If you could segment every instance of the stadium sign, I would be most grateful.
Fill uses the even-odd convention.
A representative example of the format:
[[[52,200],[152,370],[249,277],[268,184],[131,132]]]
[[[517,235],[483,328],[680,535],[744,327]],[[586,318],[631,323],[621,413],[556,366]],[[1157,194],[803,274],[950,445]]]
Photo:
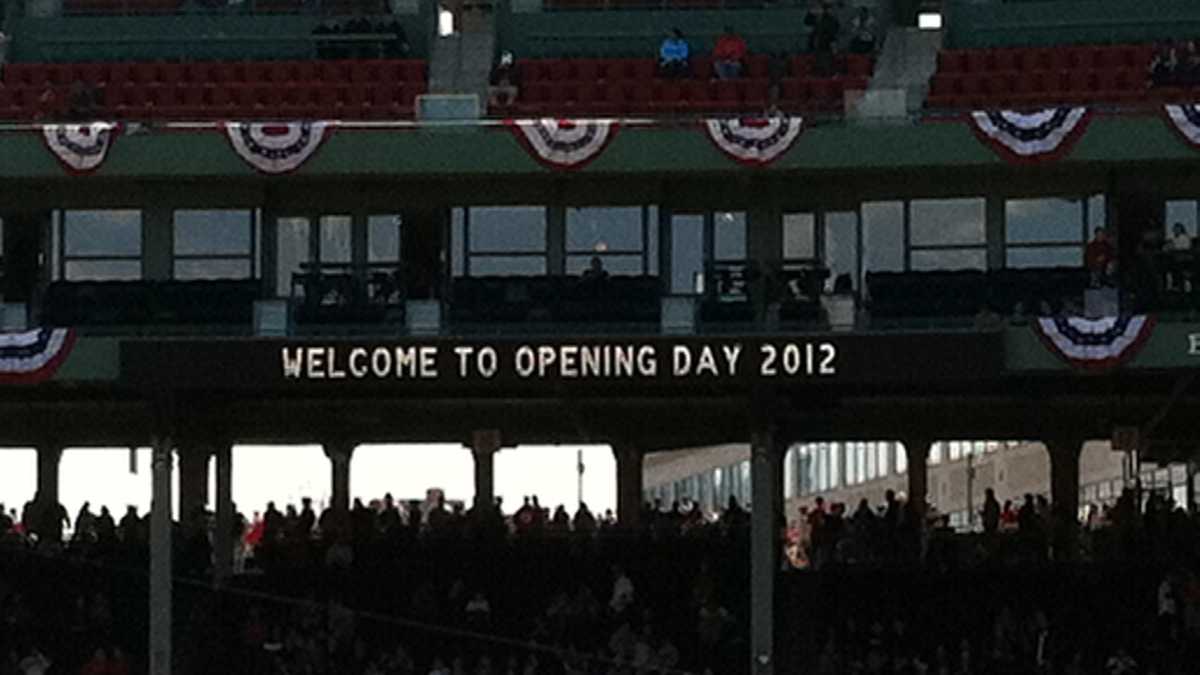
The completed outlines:
[[[678,338],[665,337],[497,340],[434,338],[379,341],[329,340],[125,340],[121,347],[121,377],[129,385],[172,388],[269,389],[379,387],[406,391],[493,391],[551,386],[565,389],[631,385],[674,388],[695,386],[732,387],[885,381],[921,381],[937,379],[972,379],[1002,372],[1003,350],[1000,334],[824,335],[814,336]]]

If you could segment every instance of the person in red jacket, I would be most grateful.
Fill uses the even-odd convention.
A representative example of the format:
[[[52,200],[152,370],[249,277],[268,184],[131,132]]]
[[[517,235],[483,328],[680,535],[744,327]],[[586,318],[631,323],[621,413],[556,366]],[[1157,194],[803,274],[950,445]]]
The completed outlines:
[[[744,60],[747,54],[747,46],[744,39],[733,31],[732,27],[726,26],[722,35],[717,38],[713,53],[715,74],[718,79],[733,79],[741,76]]]

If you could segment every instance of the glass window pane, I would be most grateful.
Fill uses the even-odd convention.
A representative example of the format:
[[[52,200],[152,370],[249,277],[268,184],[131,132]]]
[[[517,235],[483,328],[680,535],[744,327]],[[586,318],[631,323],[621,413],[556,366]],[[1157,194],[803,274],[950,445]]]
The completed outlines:
[[[250,210],[220,209],[216,210],[178,210],[174,212],[174,254],[178,256],[183,255],[249,255],[251,250],[252,215]]]
[[[714,228],[714,260],[746,260],[747,241],[746,226],[746,214],[742,212],[717,212],[713,214]]]
[[[1093,231],[1095,227],[1105,227],[1107,223],[1106,202],[1106,198],[1102,193],[1089,197],[1088,202],[1088,232]]]
[[[300,271],[300,263],[310,262],[310,220],[304,217],[286,218],[277,218],[277,267],[276,292],[279,297],[289,297],[292,292],[293,273]],[[297,296],[303,295],[302,285],[295,288]]]
[[[640,275],[644,273],[643,266],[643,259],[641,255],[572,255],[567,257],[566,271],[567,275],[580,275],[589,268],[592,257],[599,257],[604,268],[610,275]]]
[[[249,259],[243,258],[241,259],[179,259],[174,262],[174,269],[173,278],[179,280],[216,279],[245,279],[251,277],[250,263]]]
[[[68,210],[63,213],[63,219],[65,235],[65,255],[70,256],[136,256],[141,254],[141,212],[137,210],[90,210],[72,211]]]
[[[657,206],[652,205],[646,208],[647,247],[646,253],[647,269],[648,274],[659,275],[659,215]]]
[[[65,276],[67,281],[76,281],[95,280],[99,281],[114,280],[139,280],[141,276],[141,261],[135,260],[68,260],[65,264]]]
[[[1168,233],[1172,231],[1174,224],[1178,223],[1184,225],[1190,235],[1195,236],[1197,232],[1197,202],[1192,200],[1184,201],[1167,201],[1165,222]]]
[[[841,456],[839,444],[833,442],[830,446],[830,462],[831,466],[830,477],[830,484],[832,488],[839,487],[841,480]]]
[[[329,215],[331,216],[321,216],[319,222],[320,230],[319,253],[319,261],[326,263],[349,263],[352,259],[352,231],[351,218],[347,216]]]
[[[371,215],[367,217],[368,239],[368,262],[372,263],[381,262],[395,262],[401,260],[401,237],[402,217],[398,214],[389,214],[385,215]]]
[[[858,262],[857,249],[858,245],[857,236],[858,214],[854,212],[831,212],[825,214],[825,251],[824,262],[831,272],[828,282],[831,290],[839,274],[848,274],[852,280],[857,276]]]
[[[911,226],[910,231],[910,244],[915,246],[970,244],[985,243],[985,200],[981,198],[962,199],[913,200],[910,205]]]
[[[885,443],[877,443],[876,446],[878,472],[880,476],[887,476],[890,470],[889,451],[889,446]]]
[[[465,240],[464,209],[456,208],[451,211],[451,235],[450,239],[451,259],[452,276],[461,276],[465,275],[464,266]]]
[[[474,252],[541,252],[546,250],[546,208],[539,206],[521,206],[519,207],[473,207],[469,210],[470,250]]]
[[[575,208],[566,208],[566,240],[567,250],[571,252],[640,252],[643,248],[642,207],[621,207]]]
[[[986,251],[982,249],[942,249],[940,250],[912,250],[910,260],[912,269],[918,271],[931,270],[986,269]]]
[[[703,216],[695,214],[676,214],[672,216],[671,253],[671,292],[677,294],[691,294],[697,292],[698,281],[703,269],[703,231],[704,223]]]
[[[1071,267],[1081,265],[1083,257],[1083,246],[1064,246],[1062,247],[1047,247],[1009,248],[1006,252],[1006,266],[1010,268],[1051,267]]]
[[[868,271],[904,271],[904,242],[903,238],[904,218],[903,203],[898,201],[863,203],[861,207],[866,265]]]
[[[471,260],[471,276],[523,276],[542,275],[546,274],[546,261],[544,257],[538,256],[474,256]]]
[[[785,260],[812,260],[815,256],[815,216],[811,213],[788,213],[783,215],[783,243],[784,251],[783,255]]]
[[[1083,241],[1083,202],[1077,199],[1046,198],[1036,199],[1007,200],[1005,204],[1006,222],[1006,241],[1010,243],[1079,242]]]
[[[907,472],[907,456],[905,448],[902,444],[895,444],[896,470],[897,474],[903,474]]]

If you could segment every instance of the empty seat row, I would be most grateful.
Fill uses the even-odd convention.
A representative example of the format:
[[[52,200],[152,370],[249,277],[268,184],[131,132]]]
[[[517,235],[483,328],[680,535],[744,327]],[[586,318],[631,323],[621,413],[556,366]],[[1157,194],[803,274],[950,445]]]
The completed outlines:
[[[186,3],[182,0],[63,0],[63,13],[68,14],[140,14],[175,13],[184,10]],[[323,13],[339,15],[376,15],[389,13],[390,9],[382,0],[324,0],[319,4]],[[255,12],[296,12],[304,10],[307,4],[304,0],[247,0]],[[225,0],[201,0],[195,4],[210,9],[218,9],[226,5]]]
[[[659,319],[661,280],[653,276],[615,276],[600,280],[588,280],[577,277],[538,276],[534,277],[461,277],[454,280],[450,315],[453,320],[466,322],[547,320],[578,321],[653,322]]]
[[[944,50],[939,53],[937,72],[942,73],[974,73],[1032,71],[1059,71],[1075,69],[1092,70],[1131,69],[1146,70],[1154,50],[1154,45],[1112,45],[1108,46],[1073,46],[1022,48]]]
[[[520,80],[524,85],[535,82],[651,80],[657,73],[657,62],[653,59],[582,59],[522,59],[517,62]],[[867,55],[849,54],[838,57],[834,64],[834,71],[852,77],[869,77],[873,70],[873,60]],[[747,56],[743,76],[753,79],[765,79],[771,77],[771,56],[764,54],[754,54]],[[787,59],[786,75],[799,78],[811,76],[816,69],[813,55],[795,55]],[[708,56],[693,56],[690,62],[692,76],[701,79],[712,77],[714,71],[712,58]]]
[[[66,64],[16,63],[7,65],[3,72],[3,85],[8,86],[29,86],[68,85],[81,82],[97,86],[105,84],[202,84],[269,83],[278,84],[322,82],[341,84],[361,83],[366,84],[401,82],[410,83],[424,82],[426,73],[425,62],[421,60],[345,60],[337,61],[198,62],[194,63],[86,63]]]
[[[984,305],[1003,314],[1039,311],[1044,305],[1054,309],[1060,308],[1065,299],[1081,300],[1089,281],[1088,272],[1081,267],[1055,267],[983,271],[977,270],[944,270],[917,272],[868,272],[866,280],[872,316],[889,318],[908,317],[918,318],[966,316],[974,315]]]
[[[648,114],[703,112],[733,112],[762,111],[771,100],[771,84],[765,79],[741,80],[668,80],[640,82],[615,82],[602,84],[585,82],[536,83],[521,88],[519,101],[509,109],[493,109],[493,112],[527,114],[549,113],[609,115],[627,113]],[[865,78],[786,79],[779,86],[777,103],[787,111],[840,109],[844,90],[865,89],[868,83]]]
[[[67,14],[137,13],[143,14],[164,13],[172,13],[181,10],[184,4],[183,0],[63,0],[63,11]]]
[[[45,296],[45,314],[48,325],[70,326],[172,324],[239,324],[250,326],[254,301],[261,296],[261,284],[255,280],[213,280],[209,281],[113,281],[55,282],[50,285]]]
[[[145,119],[200,119],[238,116],[258,119],[281,118],[367,118],[390,119],[411,116],[417,96],[425,92],[423,85],[347,85],[278,86],[268,85],[219,86],[152,86],[126,85],[121,87],[107,87],[97,90],[94,114],[101,117]],[[0,117],[11,119],[52,119],[72,113],[69,98],[64,94],[48,99],[40,88],[0,88]]]

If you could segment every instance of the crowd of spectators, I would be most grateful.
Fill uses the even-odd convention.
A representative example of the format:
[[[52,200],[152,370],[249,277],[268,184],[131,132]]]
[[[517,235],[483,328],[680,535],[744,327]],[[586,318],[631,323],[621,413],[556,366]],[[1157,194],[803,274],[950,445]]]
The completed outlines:
[[[489,509],[466,509],[435,494],[425,501],[357,500],[345,516],[307,501],[234,519],[240,571],[231,584],[214,591],[207,579],[212,562],[213,514],[198,509],[175,528],[177,627],[189,639],[177,641],[177,673],[403,675],[514,674],[629,675],[673,672],[736,675],[747,667],[749,511],[732,498],[717,518],[692,503],[647,503],[634,530],[618,525],[610,512],[544,507],[532,496],[509,515],[499,500]],[[889,493],[879,506],[815,503],[802,509],[781,540],[781,568],[816,568],[822,575],[782,575],[783,593],[797,592],[798,605],[782,605],[781,631],[796,638],[781,645],[781,659],[815,673],[1110,673],[1109,662],[1155,665],[1131,672],[1182,673],[1200,623],[1199,520],[1152,494],[1141,509],[1131,491],[1108,509],[1092,508],[1084,521],[1065,518],[1044,499],[1028,494],[1019,507],[988,492],[980,512],[981,533],[954,534],[946,517]],[[140,672],[145,645],[147,519],[131,507],[120,520],[86,503],[72,520],[63,508],[31,505],[0,520],[6,546],[0,548],[0,675],[69,672],[105,675]],[[1074,617],[1027,592],[1018,578],[1049,585],[1065,560],[1126,566],[1084,577],[1103,594],[1108,573],[1139,579],[1140,604],[1099,620],[1105,625],[1144,620],[1153,630],[1146,639],[1093,643]],[[826,576],[858,575],[848,586],[882,584],[874,594],[923,593],[963,619],[930,621],[927,607],[895,602],[882,609],[835,602],[820,613],[808,594],[833,592],[828,584],[807,588]],[[1023,591],[993,602],[965,606],[959,597],[937,599],[921,578],[957,579],[963,575]],[[1074,522],[1078,541],[1067,551],[1058,530]]]
[[[1159,45],[1151,58],[1148,74],[1150,85],[1160,87],[1184,87],[1200,85],[1200,44],[1193,40],[1182,42],[1169,41]]]

